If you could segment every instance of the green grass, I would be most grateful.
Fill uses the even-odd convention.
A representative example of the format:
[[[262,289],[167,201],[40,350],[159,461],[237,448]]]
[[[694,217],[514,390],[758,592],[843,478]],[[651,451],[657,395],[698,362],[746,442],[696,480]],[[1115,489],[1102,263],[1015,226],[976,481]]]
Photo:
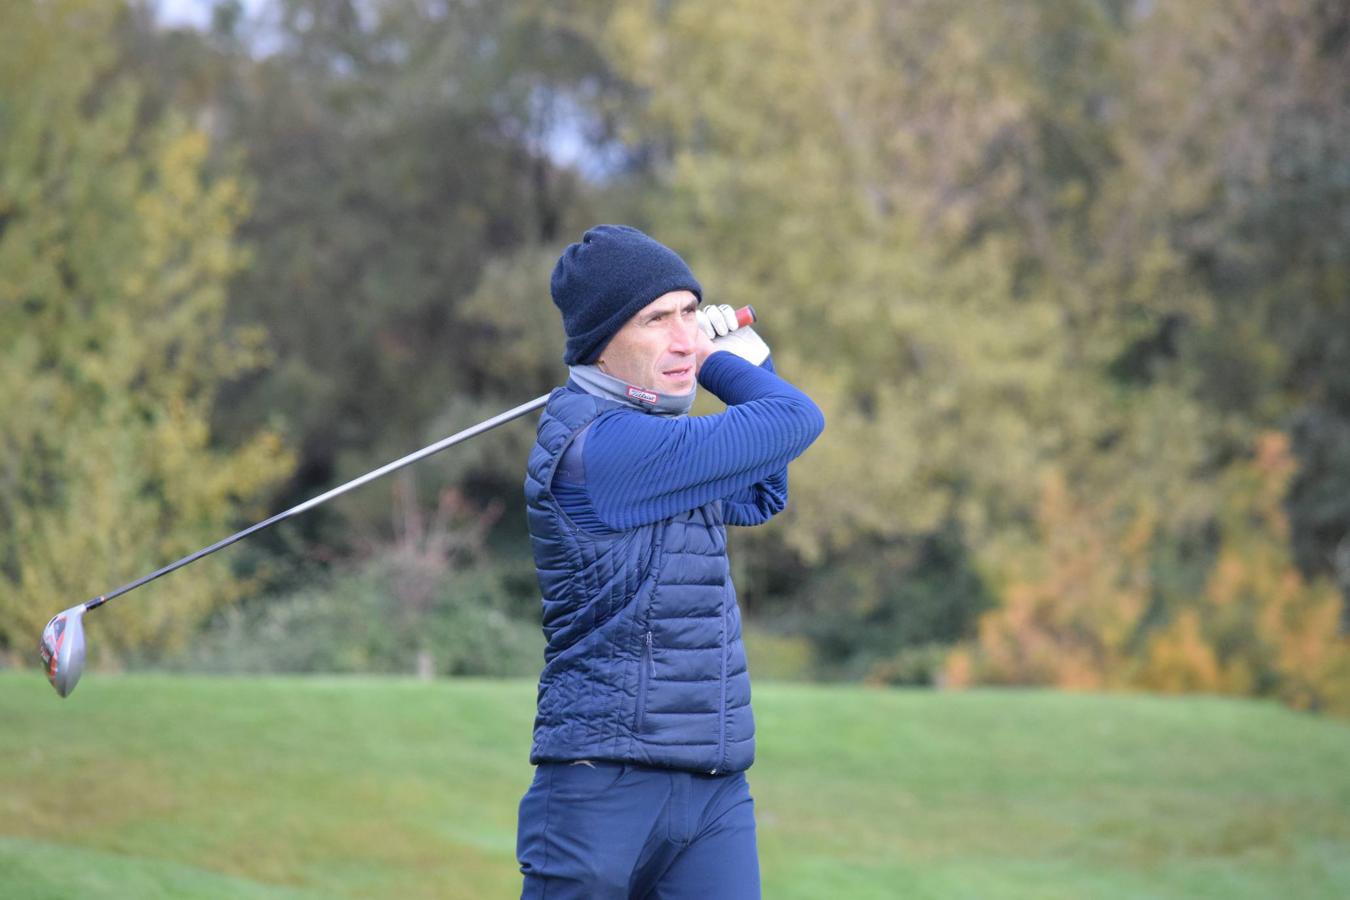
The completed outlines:
[[[761,683],[755,690],[761,742],[750,780],[757,806],[766,898],[894,898],[1350,897],[1350,725],[1254,702],[1022,692],[929,693]],[[511,897],[519,894],[513,845],[516,805],[531,776],[527,760],[534,685],[517,682],[90,675],[64,702],[36,675],[3,672],[0,676],[0,898],[124,898]]]

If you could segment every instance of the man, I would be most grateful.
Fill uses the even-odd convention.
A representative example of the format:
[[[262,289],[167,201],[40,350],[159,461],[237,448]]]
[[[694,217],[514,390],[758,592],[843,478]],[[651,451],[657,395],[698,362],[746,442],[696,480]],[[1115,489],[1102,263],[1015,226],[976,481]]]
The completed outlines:
[[[749,327],[738,327],[731,307],[699,308],[702,289],[680,256],[634,228],[602,224],[564,251],[551,277],[552,297],[562,314],[571,379],[549,397],[527,466],[527,513],[542,597],[546,648],[531,755],[536,775],[520,806],[518,851],[526,898],[682,898],[744,900],[760,896],[753,807],[744,773],[754,759],[754,730],[740,619],[726,553],[725,525],[760,525],[786,506],[786,466],[822,432],[823,416],[809,397],[775,375],[767,346]],[[699,384],[727,404],[726,412],[707,416],[687,416]]]

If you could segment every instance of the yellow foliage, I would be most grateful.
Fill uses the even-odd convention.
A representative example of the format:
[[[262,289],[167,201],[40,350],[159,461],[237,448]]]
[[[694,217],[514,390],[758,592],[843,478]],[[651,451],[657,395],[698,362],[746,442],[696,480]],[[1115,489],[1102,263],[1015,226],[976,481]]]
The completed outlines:
[[[6,110],[6,127],[0,130],[0,207],[6,219],[0,238],[0,445],[5,460],[0,495],[0,650],[30,648],[48,617],[66,607],[132,580],[228,534],[242,517],[258,514],[258,498],[291,468],[290,456],[274,434],[213,436],[209,424],[216,385],[261,359],[257,329],[232,335],[223,322],[226,283],[244,261],[233,233],[245,210],[244,190],[234,176],[205,177],[207,136],[175,122],[139,123],[135,93],[121,83],[102,83],[110,38],[112,5],[67,1],[21,5],[6,22],[7,41],[17,39],[29,64],[18,68],[0,64],[0,106]],[[96,660],[110,661],[131,650],[150,653],[173,649],[212,610],[239,597],[248,585],[215,557],[172,579],[172,599],[114,604],[98,615],[108,629],[93,645]]]
[[[977,682],[1046,684],[1071,689],[1135,687],[1166,692],[1205,692],[1272,695],[1296,707],[1350,714],[1350,642],[1339,633],[1340,596],[1330,583],[1305,581],[1294,566],[1288,547],[1288,522],[1281,503],[1296,467],[1285,435],[1271,432],[1258,437],[1252,460],[1236,464],[1225,477],[1220,519],[1221,545],[1202,592],[1183,603],[1169,622],[1138,643],[1153,588],[1149,567],[1154,517],[1147,507],[1128,515],[1108,496],[1095,502],[1074,495],[1063,478],[1053,475],[1044,481],[1034,544],[1010,555],[1003,571],[1002,604],[981,619],[977,641],[950,654],[943,681],[957,687]]]
[[[963,689],[973,686],[976,681],[975,663],[972,651],[966,647],[957,647],[947,657],[937,681],[940,687],[951,689]]]
[[[1125,685],[1131,665],[1131,645],[1149,600],[1148,554],[1155,529],[1153,512],[1147,506],[1133,511],[1119,509],[1111,497],[1097,502],[1075,495],[1061,474],[1053,472],[1043,479],[1036,521],[1036,543],[1011,557],[1002,576],[1002,604],[981,619],[976,644],[953,655],[947,666],[947,682],[955,684],[972,680],[997,683],[1044,684],[1080,691]]]
[[[777,526],[787,544],[810,564],[861,538],[906,541],[955,521],[976,554],[1027,522],[1038,501],[1038,473],[1052,465],[1083,494],[1106,488],[1155,498],[1160,516],[1195,517],[1198,493],[1182,476],[1205,457],[1204,415],[1192,398],[1161,388],[1128,407],[1102,371],[1133,339],[1157,325],[1153,310],[1178,298],[1177,256],[1158,251],[1137,266],[1158,289],[1122,302],[1115,262],[1057,272],[1053,291],[1022,279],[1028,239],[1060,265],[1079,264],[1055,248],[1082,243],[1078,219],[1064,235],[980,226],[1024,207],[1042,185],[1017,158],[1037,153],[1039,69],[1011,47],[1035,47],[1045,31],[1061,27],[1090,42],[1067,11],[1010,8],[996,2],[883,4],[852,0],[825,4],[803,0],[636,0],[607,7],[596,28],[620,75],[643,89],[642,138],[670,150],[650,212],[664,239],[685,251],[707,290],[730,302],[757,304],[781,372],[808,388],[826,414],[827,431],[794,468],[793,505]],[[1103,455],[1104,438],[1118,449]],[[1100,227],[1116,235],[1118,221]]]
[[[781,372],[808,387],[826,413],[827,432],[794,467],[793,508],[779,526],[787,544],[809,563],[863,537],[903,542],[953,523],[1002,603],[948,662],[947,683],[981,681],[1274,693],[1300,704],[1330,703],[1345,667],[1328,587],[1302,583],[1288,556],[1289,525],[1280,508],[1294,465],[1285,435],[1261,436],[1250,464],[1214,473],[1215,445],[1238,446],[1249,426],[1201,397],[1182,349],[1133,360],[1177,325],[1202,335],[1223,310],[1166,223],[1194,219],[1226,184],[1219,145],[1247,126],[1250,79],[1213,79],[1214,67],[1265,39],[1281,5],[1160,5],[1121,13],[1128,27],[1095,5],[777,0],[636,0],[612,6],[598,29],[617,71],[644,93],[643,135],[669,155],[652,213],[666,239],[686,250],[709,291],[759,306]],[[1202,590],[1186,581],[1212,550],[1214,563]]]
[[[1149,689],[1169,693],[1202,692],[1221,692],[1227,685],[1214,649],[1204,640],[1197,610],[1189,609],[1182,612],[1172,624],[1155,635],[1150,641],[1145,664],[1136,678],[1136,684]]]
[[[1263,693],[1273,695],[1298,708],[1350,712],[1350,642],[1339,632],[1340,594],[1325,581],[1309,583],[1296,570],[1288,548],[1289,526],[1282,502],[1296,467],[1287,435],[1269,431],[1258,437],[1252,459],[1235,465],[1226,481],[1225,503],[1220,515],[1221,547],[1202,594],[1169,625],[1151,639],[1136,680],[1141,686],[1166,691],[1211,691],[1236,694]]]

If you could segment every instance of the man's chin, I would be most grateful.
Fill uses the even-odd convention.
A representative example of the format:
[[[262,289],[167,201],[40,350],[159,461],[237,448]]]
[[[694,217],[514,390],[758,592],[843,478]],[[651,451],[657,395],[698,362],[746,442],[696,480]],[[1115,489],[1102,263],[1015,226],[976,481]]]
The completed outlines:
[[[657,391],[664,394],[677,396],[687,394],[695,388],[696,379],[692,367],[687,375],[674,377],[663,374],[659,380],[660,386]]]

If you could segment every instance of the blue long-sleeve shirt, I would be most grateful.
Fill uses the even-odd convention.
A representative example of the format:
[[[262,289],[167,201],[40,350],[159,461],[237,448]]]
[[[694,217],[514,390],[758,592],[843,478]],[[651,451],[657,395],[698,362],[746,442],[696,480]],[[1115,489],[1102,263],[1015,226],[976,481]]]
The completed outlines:
[[[723,413],[706,416],[663,417],[623,408],[602,413],[566,451],[554,477],[553,492],[564,511],[578,527],[591,531],[625,530],[662,520],[721,498],[724,518],[731,525],[756,525],[784,509],[788,495],[787,464],[806,449],[824,429],[823,413],[808,396],[776,375],[769,360],[760,368],[729,352],[716,352],[708,357],[699,371],[699,383],[729,406]]]

